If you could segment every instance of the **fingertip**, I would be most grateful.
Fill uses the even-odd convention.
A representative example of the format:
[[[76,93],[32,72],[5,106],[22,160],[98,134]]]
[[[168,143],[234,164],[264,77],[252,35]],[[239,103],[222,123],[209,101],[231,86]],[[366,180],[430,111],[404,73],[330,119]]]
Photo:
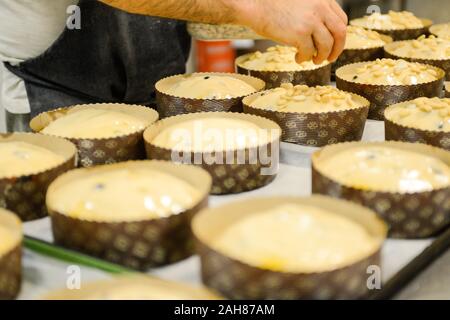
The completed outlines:
[[[296,54],[295,59],[297,63],[300,63],[298,64],[305,62],[306,60],[304,56],[299,52],[297,53]]]
[[[343,51],[336,50],[336,48],[334,48],[334,49],[331,53],[329,57],[326,59],[330,62],[334,62],[338,59],[342,52]]]
[[[325,59],[324,59],[318,57],[314,57],[313,59],[313,63],[317,65],[319,65],[323,63]]]
[[[338,57],[330,56],[327,60],[331,63],[332,63],[336,62],[337,58]]]
[[[294,46],[297,48],[297,52],[295,57],[297,63],[300,63],[312,60],[316,51],[312,36],[304,36],[297,39],[297,44]]]
[[[340,54],[340,52],[338,55],[334,49],[330,54],[328,58],[327,59],[328,61],[332,63],[336,61],[338,58]]]
[[[317,53],[312,59],[315,64],[320,64],[324,62],[329,56],[331,51],[331,48],[327,49],[323,47],[321,48],[319,48],[319,50]]]

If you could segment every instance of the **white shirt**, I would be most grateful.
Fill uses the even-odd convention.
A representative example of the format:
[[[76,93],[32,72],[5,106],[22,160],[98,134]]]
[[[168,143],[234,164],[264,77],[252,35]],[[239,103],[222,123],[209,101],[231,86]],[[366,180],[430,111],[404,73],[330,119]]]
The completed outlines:
[[[31,58],[38,56],[51,46],[64,30],[69,15],[66,10],[70,5],[77,4],[79,0],[0,0],[0,61],[6,61],[12,64],[17,64]],[[12,113],[30,113],[30,107],[27,96],[24,83],[22,80],[10,72],[1,63],[0,68],[0,114],[3,114],[5,109]],[[1,127],[1,117],[0,115],[0,129]]]

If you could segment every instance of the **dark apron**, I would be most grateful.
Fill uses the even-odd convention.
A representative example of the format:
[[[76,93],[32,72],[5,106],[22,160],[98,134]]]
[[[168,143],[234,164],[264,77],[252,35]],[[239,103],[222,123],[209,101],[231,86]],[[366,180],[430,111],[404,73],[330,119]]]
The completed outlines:
[[[31,116],[57,108],[76,104],[110,102],[149,105],[154,104],[154,83],[163,77],[184,72],[190,46],[190,39],[184,22],[167,19],[131,14],[115,9],[95,0],[80,0],[81,18],[81,30],[66,29],[54,44],[41,55],[15,66],[5,64],[9,70],[24,80],[31,109]],[[11,113],[6,117],[11,123]],[[24,119],[20,115],[17,119]]]

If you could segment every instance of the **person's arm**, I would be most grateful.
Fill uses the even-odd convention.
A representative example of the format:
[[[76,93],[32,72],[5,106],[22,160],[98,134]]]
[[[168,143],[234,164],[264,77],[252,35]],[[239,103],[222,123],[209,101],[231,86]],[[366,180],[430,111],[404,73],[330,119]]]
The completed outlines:
[[[261,35],[268,38],[287,45],[298,47],[297,61],[299,62],[313,59],[315,63],[320,63],[327,59],[331,61],[335,61],[344,48],[346,33],[347,16],[335,0],[188,0],[100,0],[104,3],[131,13],[143,14],[192,21],[210,23],[227,23],[244,25],[251,28]]]

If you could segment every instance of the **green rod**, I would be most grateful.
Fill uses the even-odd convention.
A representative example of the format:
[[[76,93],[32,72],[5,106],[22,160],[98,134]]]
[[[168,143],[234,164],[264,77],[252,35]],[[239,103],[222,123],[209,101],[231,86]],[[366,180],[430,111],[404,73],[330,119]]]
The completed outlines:
[[[44,255],[68,262],[82,265],[102,270],[106,272],[115,274],[132,273],[137,273],[137,271],[112,263],[99,259],[83,254],[70,250],[65,249],[53,244],[31,237],[26,236],[24,239],[24,244],[27,249],[31,250],[40,254]]]

